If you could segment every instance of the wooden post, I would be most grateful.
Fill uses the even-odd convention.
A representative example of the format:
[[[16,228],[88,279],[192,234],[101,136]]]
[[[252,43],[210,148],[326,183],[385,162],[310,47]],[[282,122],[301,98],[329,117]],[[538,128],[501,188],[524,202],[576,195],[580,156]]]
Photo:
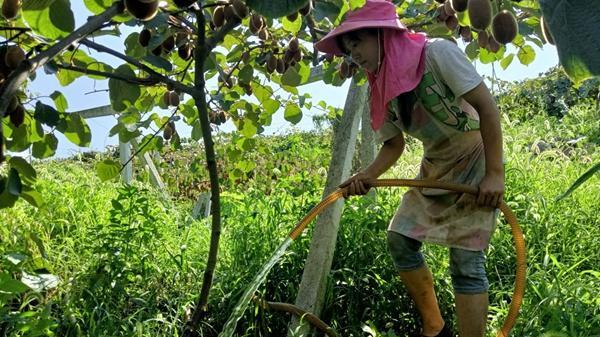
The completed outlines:
[[[318,316],[320,315],[324,302],[327,277],[330,271],[336,242],[339,223],[343,206],[343,200],[338,200],[321,214],[314,225],[314,229],[310,247],[296,301],[296,305],[302,309],[313,313]],[[367,86],[358,87],[353,79],[352,81],[347,96],[343,115],[339,124],[335,127],[331,160],[329,167],[324,196],[334,191],[341,182],[349,176],[351,167],[352,158],[355,150],[361,106],[365,105]],[[310,332],[310,326],[294,316],[290,324],[290,331],[295,331],[299,328],[300,336],[307,336]]]

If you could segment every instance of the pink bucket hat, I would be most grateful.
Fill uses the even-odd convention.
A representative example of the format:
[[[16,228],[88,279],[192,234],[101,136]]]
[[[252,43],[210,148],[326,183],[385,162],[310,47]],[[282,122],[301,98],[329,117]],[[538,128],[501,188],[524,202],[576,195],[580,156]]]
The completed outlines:
[[[331,31],[319,41],[315,43],[316,49],[322,52],[339,56],[344,54],[339,48],[336,39],[339,35],[355,30],[365,28],[388,28],[400,30],[407,30],[406,26],[401,23],[396,12],[396,7],[390,0],[366,0],[364,6],[356,10],[348,12],[345,18],[341,24]]]

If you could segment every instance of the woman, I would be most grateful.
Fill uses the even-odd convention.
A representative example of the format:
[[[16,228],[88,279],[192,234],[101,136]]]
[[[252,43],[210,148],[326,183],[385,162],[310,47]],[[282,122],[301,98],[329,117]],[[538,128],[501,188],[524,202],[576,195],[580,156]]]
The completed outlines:
[[[452,42],[442,39],[428,39],[425,35],[411,32],[399,21],[394,4],[385,0],[367,0],[362,8],[348,13],[342,23],[314,45],[319,51],[336,55],[346,55],[366,71],[369,82],[371,124],[383,144],[375,160],[363,171],[359,172],[340,185],[345,191],[344,197],[366,194],[370,187],[367,182],[380,176],[398,160],[404,149],[404,132],[422,141],[424,153],[418,178],[479,186],[479,194],[475,196],[434,189],[410,189],[403,197],[402,202],[388,228],[388,245],[395,265],[421,316],[423,336],[452,336],[452,332],[441,316],[433,286],[432,276],[419,250],[423,242],[437,243],[450,247],[450,269],[455,296],[459,333],[461,337],[484,336],[488,309],[488,283],[484,267],[486,250],[495,224],[496,208],[502,201],[504,189],[504,172],[502,162],[502,140],[498,109],[487,87],[460,49]]]

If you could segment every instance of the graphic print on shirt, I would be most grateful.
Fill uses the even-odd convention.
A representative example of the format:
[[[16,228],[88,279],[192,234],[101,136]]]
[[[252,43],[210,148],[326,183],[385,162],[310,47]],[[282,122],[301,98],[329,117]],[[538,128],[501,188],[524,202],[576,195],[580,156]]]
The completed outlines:
[[[421,81],[415,90],[417,96],[427,111],[433,115],[439,121],[460,131],[470,131],[479,129],[479,122],[466,114],[460,107],[456,105],[456,98],[448,86],[444,84],[445,90],[442,90],[431,72],[426,72]],[[445,92],[445,95],[439,94]]]

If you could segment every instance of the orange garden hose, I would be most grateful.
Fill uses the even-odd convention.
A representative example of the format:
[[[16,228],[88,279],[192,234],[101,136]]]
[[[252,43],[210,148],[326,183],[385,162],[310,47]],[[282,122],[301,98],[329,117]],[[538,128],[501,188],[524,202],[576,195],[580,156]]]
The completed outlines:
[[[512,298],[508,314],[503,325],[496,335],[498,337],[507,337],[514,325],[524,296],[526,273],[526,255],[525,244],[521,229],[515,216],[504,200],[499,207],[502,212],[511,229],[515,245],[516,255],[516,263],[515,284]],[[376,187],[394,186],[399,187],[419,187],[444,189],[463,193],[478,194],[478,187],[444,182],[421,180],[395,179],[382,179],[369,182],[367,186]],[[338,189],[325,198],[310,211],[294,228],[289,235],[292,240],[296,239],[313,219],[332,203],[343,196],[343,189]]]

